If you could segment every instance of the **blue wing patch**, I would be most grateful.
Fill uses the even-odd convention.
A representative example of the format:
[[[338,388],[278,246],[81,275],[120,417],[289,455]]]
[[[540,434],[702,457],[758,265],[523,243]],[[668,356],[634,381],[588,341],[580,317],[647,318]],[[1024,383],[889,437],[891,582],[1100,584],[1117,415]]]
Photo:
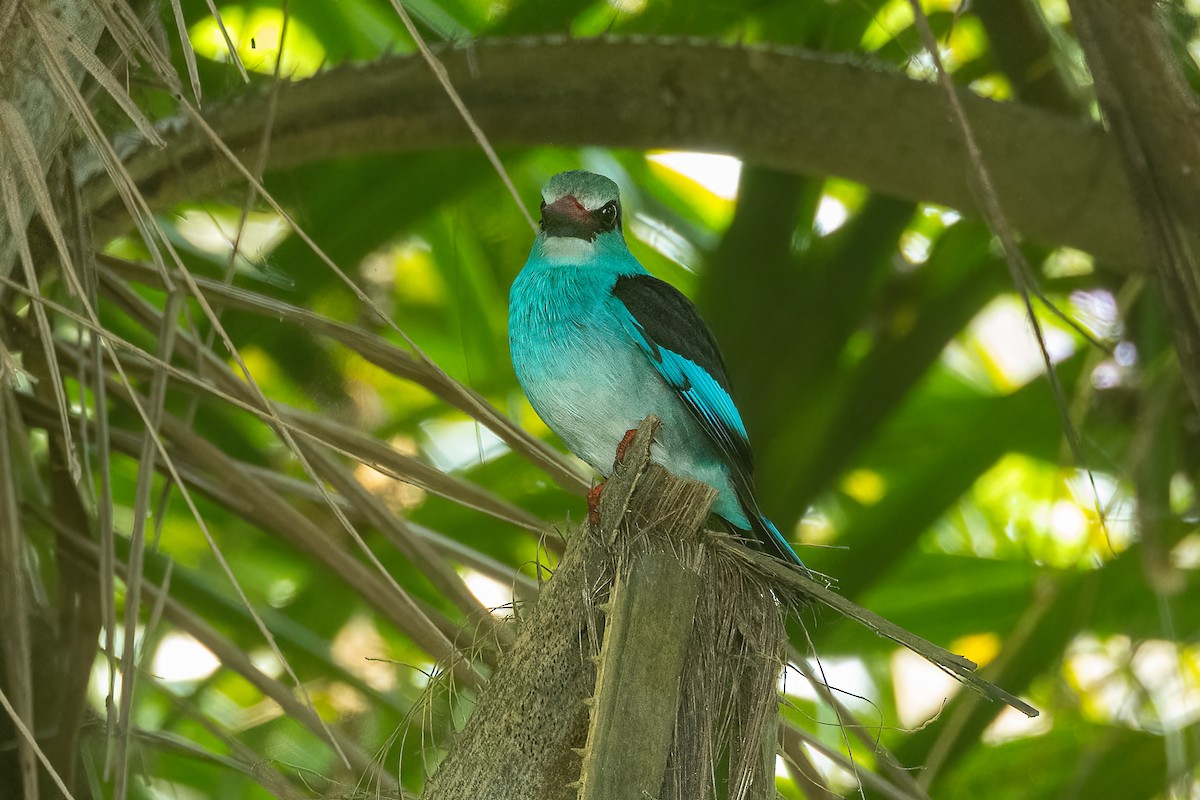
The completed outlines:
[[[731,389],[716,342],[688,299],[671,285],[647,274],[620,275],[611,292],[628,313],[619,315],[622,325],[670,387],[674,389],[725,459],[740,504],[754,532],[784,560],[804,566],[786,539],[758,508],[752,482],[753,462],[747,431],[731,396]]]
[[[648,354],[662,376],[680,395],[690,410],[729,461],[740,466],[752,464],[752,456],[745,426],[731,397],[710,374],[688,358],[663,347],[653,347],[645,337],[645,331],[634,322],[633,326],[638,334],[634,338]]]
[[[753,469],[753,459],[746,429],[730,393],[730,386],[719,351],[711,334],[688,299],[670,284],[646,274],[619,277],[613,289],[613,294],[629,313],[622,316],[622,322],[630,336],[639,346],[669,385],[676,391],[705,431],[724,456],[733,473],[735,481],[748,487]]]

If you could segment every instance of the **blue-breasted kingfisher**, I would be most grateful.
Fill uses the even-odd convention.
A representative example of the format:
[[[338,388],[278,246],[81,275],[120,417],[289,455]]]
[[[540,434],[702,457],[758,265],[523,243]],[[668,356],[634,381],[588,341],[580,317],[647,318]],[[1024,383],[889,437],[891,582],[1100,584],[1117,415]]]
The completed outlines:
[[[641,420],[654,413],[662,424],[651,450],[652,459],[677,476],[704,482],[718,491],[712,510],[739,534],[787,562],[803,566],[791,545],[760,509],[755,496],[751,447],[717,344],[692,303],[677,288],[653,276],[635,259],[624,239],[619,188],[610,178],[584,171],[568,171],[552,177],[542,189],[541,222],[528,259],[511,287],[509,325],[511,357],[519,380],[535,411],[575,454],[606,478],[616,455]]]

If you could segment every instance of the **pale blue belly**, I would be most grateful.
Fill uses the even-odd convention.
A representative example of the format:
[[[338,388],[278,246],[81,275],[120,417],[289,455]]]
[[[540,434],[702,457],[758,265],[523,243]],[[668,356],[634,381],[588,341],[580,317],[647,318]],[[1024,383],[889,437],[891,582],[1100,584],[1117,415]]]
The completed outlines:
[[[537,330],[514,340],[512,356],[517,375],[535,411],[571,450],[605,477],[611,472],[616,449],[624,434],[652,412],[662,420],[663,425],[652,451],[652,457],[675,474],[710,484],[720,492],[713,510],[735,524],[748,525],[737,501],[727,471],[706,435],[678,397],[653,368],[646,355],[614,324],[609,330],[575,321],[542,321]]]

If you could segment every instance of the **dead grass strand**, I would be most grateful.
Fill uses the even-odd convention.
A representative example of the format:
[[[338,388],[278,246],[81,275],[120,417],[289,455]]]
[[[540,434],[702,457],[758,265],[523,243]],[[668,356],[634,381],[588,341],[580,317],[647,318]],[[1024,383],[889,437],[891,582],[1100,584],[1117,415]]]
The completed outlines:
[[[183,55],[193,94],[196,103],[200,105],[202,98],[202,90],[200,82],[195,54],[187,29],[180,0],[169,0],[179,36],[181,50]]]
[[[167,372],[157,371],[151,381],[149,403],[151,416],[143,436],[136,484],[124,613],[124,639],[121,662],[122,683],[119,704],[120,733],[115,750],[116,777],[114,791],[115,800],[123,800],[127,796],[130,764],[129,753],[130,736],[133,729],[133,696],[137,676],[135,647],[141,608],[141,586],[143,574],[146,524],[154,476],[156,455],[153,437],[160,430],[166,394]],[[175,324],[182,303],[179,292],[168,295],[159,334],[159,358],[169,364],[173,353]],[[149,627],[142,640],[147,641]]]
[[[0,456],[0,618],[3,622],[5,644],[0,653],[8,685],[14,693],[14,707],[5,706],[15,723],[23,728],[34,724],[34,694],[28,605],[26,601],[26,577],[24,567],[24,530],[18,511],[21,502],[14,473],[15,460]],[[25,796],[36,798],[38,786],[36,743],[25,735],[17,740],[20,782]],[[8,387],[0,386],[0,454],[10,454],[12,392]]]
[[[583,494],[591,484],[563,455],[515,424],[478,393],[438,371],[431,370],[427,363],[373,333],[265,295],[197,277],[196,281],[213,305],[220,308],[235,308],[268,318],[296,324],[339,343],[355,352],[371,363],[398,377],[414,381],[479,422],[566,489]],[[102,255],[100,261],[111,270],[114,277],[160,287],[154,272],[143,265]]]
[[[1076,463],[1086,471],[1092,492],[1094,508],[1106,538],[1110,538],[1106,516],[1094,475],[1083,452],[1082,441],[1071,414],[1070,405],[1047,345],[1043,328],[1037,317],[1032,300],[1034,294],[1040,295],[1033,272],[1028,263],[1002,205],[973,129],[954,84],[942,61],[938,46],[927,16],[919,0],[909,0],[923,45],[933,62],[939,84],[943,87],[956,125],[962,137],[966,153],[977,184],[981,211],[985,221],[1000,241],[1010,276],[1022,300],[1028,321],[1032,328],[1061,421],[1064,434]]]
[[[44,304],[35,301],[41,295],[33,259],[21,219],[17,188],[11,174],[0,161],[0,192],[6,211],[10,227],[16,239],[18,252],[30,295],[35,300],[32,304],[39,338],[46,356],[46,365],[51,386],[59,412],[61,428],[72,481],[78,483],[81,477],[81,468],[74,439],[67,420],[70,410],[61,373],[53,352],[53,334]]]
[[[69,800],[74,800],[74,797],[37,742],[31,731],[14,709],[7,696],[0,687],[0,704],[12,720],[22,741],[28,745],[47,772],[63,796]],[[36,797],[36,793],[32,796]]]
[[[231,62],[237,70],[244,83],[249,83],[249,76],[237,48],[232,39],[221,15],[213,0],[205,0],[207,6],[215,21],[227,48]],[[282,48],[282,34],[281,36],[281,50]]]
[[[70,54],[122,109],[140,133],[152,144],[158,147],[166,147],[165,141],[139,108],[136,102],[116,79],[103,62],[54,16],[31,12],[30,18],[44,48],[52,48],[55,43],[63,43]],[[52,57],[58,57],[52,49],[48,54]],[[66,65],[59,61],[60,68]]]
[[[523,217],[534,232],[538,232],[538,227],[489,140],[454,87],[444,66],[431,51],[400,0],[391,0],[392,5],[416,44],[422,56],[433,72],[439,83],[478,143],[514,200]]]

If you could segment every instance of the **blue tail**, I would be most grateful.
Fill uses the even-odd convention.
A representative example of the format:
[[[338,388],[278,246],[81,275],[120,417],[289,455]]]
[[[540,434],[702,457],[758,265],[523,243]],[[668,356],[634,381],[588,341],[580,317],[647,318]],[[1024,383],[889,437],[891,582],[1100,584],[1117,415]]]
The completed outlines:
[[[747,517],[751,520],[752,531],[757,539],[761,542],[765,551],[774,555],[784,561],[804,569],[804,564],[788,541],[770,520],[756,508],[747,509]]]

